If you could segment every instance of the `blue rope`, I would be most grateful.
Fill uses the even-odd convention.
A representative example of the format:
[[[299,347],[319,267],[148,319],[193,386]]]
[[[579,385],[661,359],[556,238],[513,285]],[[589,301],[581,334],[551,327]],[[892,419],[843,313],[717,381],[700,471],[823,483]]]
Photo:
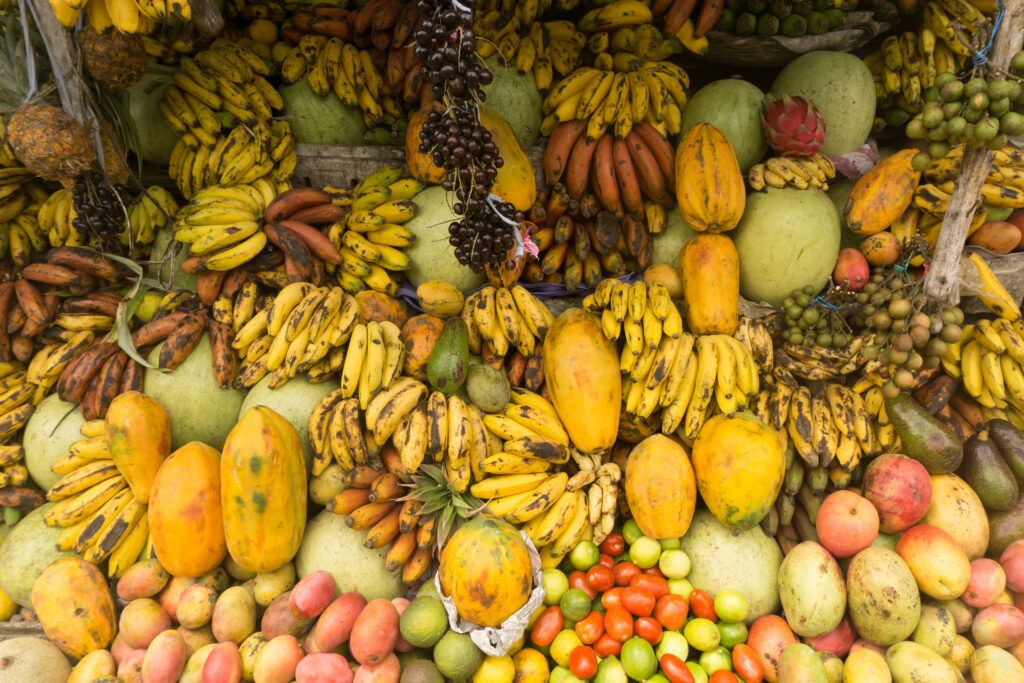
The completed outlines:
[[[812,304],[817,305],[830,310],[837,311],[839,310],[839,307],[829,302],[819,295],[812,300]]]
[[[990,52],[994,42],[994,38],[1000,26],[1005,13],[1005,7],[1002,0],[997,0],[997,13],[995,17],[992,29],[989,35],[987,44],[978,52],[974,55],[973,59],[974,69],[979,68],[988,62]]]

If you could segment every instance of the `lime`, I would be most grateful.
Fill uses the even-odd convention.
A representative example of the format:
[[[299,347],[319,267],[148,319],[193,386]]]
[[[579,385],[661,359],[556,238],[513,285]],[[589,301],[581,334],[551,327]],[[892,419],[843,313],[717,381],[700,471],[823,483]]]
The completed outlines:
[[[737,644],[746,642],[748,631],[743,622],[733,622],[719,621],[717,624],[721,637],[721,645],[725,647],[730,648]]]
[[[550,656],[559,666],[568,667],[571,651],[583,643],[573,629],[566,629],[558,633],[555,637],[550,646]]]
[[[647,683],[670,683],[669,679],[662,673],[658,673],[651,677],[652,678],[647,679]]]
[[[449,629],[434,646],[433,653],[434,662],[439,672],[447,678],[455,680],[465,680],[471,678],[481,664],[484,658],[483,654],[472,641],[468,634],[461,634]]]
[[[687,660],[689,653],[689,645],[685,637],[677,631],[664,631],[662,635],[662,639],[659,643],[656,652],[659,661],[664,654],[673,654],[679,657],[683,661]]]
[[[567,677],[571,679],[572,675],[568,668],[556,666],[551,671],[548,679],[549,683],[565,683]]]
[[[558,604],[562,594],[569,588],[568,579],[565,573],[556,568],[548,568],[542,570],[542,584],[545,592],[544,599],[544,604],[549,606]]]
[[[611,655],[602,659],[599,663],[595,678],[593,680],[597,683],[625,683],[628,678],[622,664],[616,656]]]
[[[669,538],[667,539],[659,539],[658,541],[663,551],[666,550],[679,548],[681,546],[681,542],[679,538]]]
[[[670,579],[668,581],[670,593],[680,595],[688,599],[694,588],[690,581],[684,578],[676,579]]]
[[[682,549],[664,549],[658,561],[658,566],[663,575],[668,579],[683,579],[688,575],[691,568],[691,563],[689,557]]]
[[[483,662],[474,674],[472,678],[472,683],[513,683],[516,674],[516,670],[511,656],[505,655],[503,656],[489,656],[485,658]]]
[[[721,639],[721,635],[716,624],[710,620],[705,618],[695,618],[686,623],[684,627],[683,633],[691,647],[704,652],[712,650],[718,646]]]
[[[581,589],[575,588],[565,591],[558,602],[564,618],[568,621],[576,622],[588,615],[591,609],[591,599],[587,593]]]
[[[633,637],[623,643],[620,655],[623,667],[630,678],[638,680],[645,680],[651,677],[658,669],[658,661],[653,648],[649,642],[639,637]]]
[[[703,652],[699,658],[699,662],[702,668],[707,672],[709,676],[716,671],[723,669],[732,671],[731,652],[725,648],[720,646],[711,650]]]
[[[661,547],[658,541],[652,538],[645,536],[641,536],[630,544],[629,552],[630,560],[635,564],[642,569],[647,569],[657,565],[661,554]]]
[[[433,579],[423,584],[417,591],[416,597],[432,597],[436,599],[440,599],[437,588]]]
[[[598,562],[600,555],[600,551],[597,545],[588,540],[583,540],[578,543],[569,554],[569,562],[573,569],[583,571],[587,571]]]
[[[441,601],[435,598],[421,595],[415,598],[407,607],[400,617],[399,627],[402,637],[412,645],[416,647],[433,647],[445,633],[448,628],[448,617],[445,609]]]
[[[708,683],[709,679],[709,675],[707,673],[697,662],[687,661],[685,665],[689,668],[695,683]]]
[[[623,525],[622,530],[622,534],[626,543],[630,546],[637,539],[643,535],[643,534],[635,520],[629,518]]]
[[[749,611],[749,601],[740,591],[728,588],[719,592],[714,599],[714,604],[715,612],[721,620],[732,622],[740,622],[745,619]]]

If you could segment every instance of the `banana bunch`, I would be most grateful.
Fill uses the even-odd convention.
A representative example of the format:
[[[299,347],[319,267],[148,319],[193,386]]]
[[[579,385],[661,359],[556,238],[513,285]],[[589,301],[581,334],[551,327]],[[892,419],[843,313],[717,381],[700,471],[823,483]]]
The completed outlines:
[[[143,46],[147,54],[160,64],[167,65],[177,65],[182,57],[193,55],[197,47],[194,41],[190,38],[184,37],[178,27],[172,27],[169,23],[157,24],[156,30],[148,35],[140,35]]]
[[[849,345],[841,348],[823,347],[816,344],[812,345],[785,343],[775,351],[773,361],[775,377],[784,382],[789,382],[791,378],[813,381],[826,381],[850,374],[861,369],[870,372],[879,369],[882,365],[876,361],[868,361],[861,352],[874,340],[872,335],[862,334],[852,338]]]
[[[267,375],[270,388],[280,386],[299,373],[307,373],[311,382],[321,382],[340,372],[341,387],[338,398],[358,397],[357,405],[365,410],[373,393],[392,386],[404,365],[405,348],[398,327],[389,321],[357,323],[358,303],[340,287],[317,287],[307,282],[291,283],[284,287],[265,308],[256,311],[256,283],[249,281],[239,291],[230,310],[227,302],[218,306],[223,312],[221,319],[236,329],[233,344],[240,358],[237,383],[247,389]]]
[[[514,2],[510,0],[486,0],[474,8],[479,16],[490,15],[494,12],[511,14],[519,20],[519,25],[524,28],[528,28],[538,19],[553,8],[559,12],[571,11],[580,5],[579,0],[531,0],[527,2]]]
[[[761,372],[767,375],[772,374],[774,367],[774,343],[768,327],[768,318],[754,319],[745,316],[740,316],[734,336],[749,350],[754,361]]]
[[[178,210],[178,204],[168,190],[157,185],[146,189],[142,195],[128,207],[129,215],[126,228],[117,237],[122,246],[138,245],[143,246],[151,244],[154,240],[156,231],[165,227]],[[46,233],[50,246],[80,246],[93,243],[92,236],[80,232],[74,223],[77,216],[70,190],[60,188],[48,196],[39,207],[36,216],[39,230]]]
[[[874,454],[881,452],[901,452],[902,444],[886,412],[884,404],[883,379],[875,373],[868,373],[859,378],[851,388],[855,394],[860,395],[865,408],[869,414],[874,416],[874,421],[876,425],[875,436],[878,450]]]
[[[976,296],[994,313],[999,317],[1009,321],[1018,322],[1021,318],[1021,312],[1017,301],[1007,290],[982,256],[978,253],[973,251],[968,254],[962,254],[960,260],[960,278],[967,283],[965,289]]]
[[[341,195],[336,192],[333,200],[336,205],[347,206],[348,212],[347,219],[334,221],[326,231],[327,238],[340,254],[339,260],[329,264],[328,269],[347,292],[354,293],[367,288],[394,296],[398,290],[398,284],[391,272],[407,270],[412,264],[402,248],[411,246],[415,240],[414,235],[401,225],[416,216],[418,208],[413,199],[423,188],[423,184],[414,178],[404,177],[403,169],[396,166],[384,166],[366,176],[356,188]]]
[[[630,61],[626,54],[633,54],[640,62],[664,60],[682,51],[684,47],[697,54],[703,54],[707,49],[707,39],[694,37],[694,27],[692,21],[688,21],[674,34],[666,28],[664,33],[652,24],[629,25],[591,33],[587,39],[587,50],[602,60],[601,54],[610,53],[613,59],[625,64]]]
[[[40,385],[29,381],[28,369],[20,362],[0,362],[0,441],[6,442],[26,424],[38,403],[47,393],[47,389],[39,389]],[[0,469],[0,481],[8,481],[8,486],[21,486],[27,481],[22,475],[23,466],[18,464],[18,459],[12,453],[3,458],[5,463]],[[31,367],[33,379],[41,383],[49,381],[49,376],[42,373],[51,371],[53,366],[38,362]]]
[[[544,91],[550,88],[555,74],[565,77],[582,63],[582,51],[586,43],[586,36],[578,30],[572,22],[563,20],[545,22],[535,21],[527,15],[538,5],[537,0],[530,0],[526,3],[517,3],[515,13],[493,10],[485,12],[478,11],[474,27],[477,35],[484,39],[477,42],[477,53],[484,59],[497,52],[505,64],[514,65],[519,74],[533,73],[538,90]]]
[[[1013,147],[1007,147],[993,152],[993,160],[981,192],[985,205],[1014,208],[1024,207],[1024,152]],[[955,181],[959,174],[966,145],[958,145],[950,150],[947,156],[933,160],[923,174],[914,196],[914,207],[932,216],[941,218],[948,207]],[[984,211],[976,212],[983,220]],[[980,223],[971,227],[980,227]]]
[[[768,186],[779,188],[790,186],[800,189],[815,188],[828,191],[828,183],[836,174],[836,169],[829,157],[819,154],[809,157],[788,157],[782,156],[769,158],[765,162],[756,164],[748,171],[748,183],[753,190],[762,191]]]
[[[551,89],[541,106],[545,117],[541,125],[542,135],[550,135],[559,123],[576,120],[587,121],[586,137],[596,141],[608,130],[613,130],[616,138],[624,139],[637,123],[646,122],[664,135],[677,134],[681,131],[681,112],[686,103],[690,80],[687,72],[673,62],[654,60],[642,60],[632,53],[624,51],[614,54],[605,52],[596,56],[593,66],[581,67],[572,72]]]
[[[641,280],[630,284],[616,279],[608,278],[599,282],[593,294],[584,297],[582,304],[584,309],[600,317],[604,334],[614,342],[625,335],[625,349],[632,358],[627,362],[637,364],[646,351],[657,351],[663,339],[679,339],[684,332],[682,318],[665,285],[659,282],[649,285]]]
[[[762,529],[768,534],[776,537],[785,555],[801,541],[817,539],[815,528],[816,516],[826,496],[826,491],[830,480],[837,489],[842,487],[842,483],[837,483],[830,470],[823,467],[807,467],[800,459],[795,457],[792,448],[787,454],[787,467],[782,489],[774,505],[761,523]]]
[[[0,120],[0,189],[0,223],[9,223],[26,211],[30,204],[38,203],[46,199],[47,193],[35,179],[35,175],[17,159],[6,138],[5,124]]]
[[[82,438],[72,444],[67,452],[52,464],[52,471],[63,476],[46,492],[47,499],[56,503],[43,515],[47,526],[64,528],[56,544],[62,551],[74,551],[93,564],[109,561],[107,570],[109,577],[119,577],[137,560],[148,541],[147,505],[135,498],[109,452],[103,420],[95,419],[81,425]]]
[[[158,22],[165,22],[169,19],[185,22],[191,21],[192,13],[188,0],[172,0],[168,3],[161,0],[145,0],[139,3],[127,0],[51,0],[50,5],[60,23],[66,28],[73,29],[83,9],[90,25],[99,32],[114,29],[126,33],[148,34],[154,30]]]
[[[175,215],[171,228],[177,241],[189,244],[189,259],[182,264],[183,269],[192,270],[196,273],[211,271],[223,272],[245,264],[257,256],[267,244],[268,237],[261,229],[261,220],[266,206],[277,194],[275,186],[263,177],[249,184],[215,185],[198,190]]]
[[[511,347],[528,360],[540,350],[537,342],[542,342],[554,320],[553,314],[531,293],[519,284],[511,288],[488,285],[467,297],[461,315],[469,331],[469,347],[471,352],[476,354],[489,352],[498,358],[504,358]]]
[[[964,326],[962,339],[949,347],[941,362],[947,374],[960,380],[968,395],[978,402],[986,415],[986,419],[999,418],[1019,423],[1024,415],[1024,337],[1024,323],[1019,319],[1011,321],[1004,318],[980,319],[975,324]]]

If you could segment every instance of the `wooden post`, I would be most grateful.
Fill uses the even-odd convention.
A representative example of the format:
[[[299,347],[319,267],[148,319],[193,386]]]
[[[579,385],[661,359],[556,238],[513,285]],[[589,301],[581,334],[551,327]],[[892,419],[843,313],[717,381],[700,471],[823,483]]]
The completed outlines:
[[[89,129],[90,125],[86,104],[85,87],[80,74],[80,60],[77,46],[71,38],[71,34],[57,19],[48,0],[28,0],[32,6],[39,31],[43,39],[50,57],[52,69],[62,80],[64,85],[59,91],[61,105],[66,112]]]
[[[945,214],[930,268],[924,279],[924,291],[931,298],[947,301],[954,297],[959,268],[959,261],[977,201],[991,165],[993,153],[985,147],[965,149],[959,175],[955,182],[954,190]],[[1011,58],[1019,51],[1024,43],[1024,0],[1002,0],[1005,11],[1001,24],[995,36],[988,62],[999,69],[1007,69]]]

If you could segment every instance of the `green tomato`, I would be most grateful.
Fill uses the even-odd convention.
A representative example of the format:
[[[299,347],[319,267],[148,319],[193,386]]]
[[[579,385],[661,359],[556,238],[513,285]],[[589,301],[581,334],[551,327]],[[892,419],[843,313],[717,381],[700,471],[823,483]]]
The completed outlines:
[[[681,546],[681,542],[679,538],[669,538],[667,539],[659,539],[658,541],[661,546],[662,550],[676,549]]]
[[[673,654],[679,657],[682,661],[686,661],[689,655],[689,645],[684,635],[676,631],[663,631],[662,638],[657,647],[656,652],[659,662],[664,654]]]
[[[686,623],[684,627],[683,633],[690,646],[700,651],[705,652],[712,650],[719,646],[721,639],[721,635],[716,624],[710,620],[705,618],[695,618]]]
[[[707,673],[697,662],[687,661],[686,665],[690,670],[692,676],[693,676],[695,683],[708,683],[709,679],[709,675]]]
[[[721,645],[730,649],[737,644],[746,642],[748,634],[748,630],[743,622],[731,622],[721,621],[716,623],[721,635]]]
[[[678,549],[665,549],[662,553],[659,559],[658,564],[660,570],[667,579],[683,579],[688,575],[691,568],[691,562],[685,551]]]
[[[711,650],[702,653],[699,659],[700,666],[707,672],[709,676],[716,671],[723,669],[732,671],[731,652],[725,648],[720,646]]]
[[[591,611],[597,611],[601,613],[601,614],[605,614],[606,610],[601,601],[602,595],[596,595],[591,602]]]
[[[678,579],[669,579],[668,581],[670,593],[680,595],[688,599],[694,588],[690,581],[684,578]]]
[[[575,622],[580,620],[587,616],[591,609],[591,600],[588,594],[581,589],[573,588],[564,592],[560,598],[559,605],[565,620]]]
[[[623,666],[627,674],[630,678],[642,681],[651,677],[658,669],[658,661],[653,648],[647,640],[637,637],[633,637],[623,643],[620,655]]]
[[[569,660],[572,650],[583,644],[573,629],[566,629],[559,632],[555,637],[550,646],[550,657],[560,666],[565,667],[569,667]]]
[[[568,560],[573,569],[586,572],[598,562],[600,555],[600,551],[597,545],[588,540],[583,540],[578,543],[569,554]]]
[[[714,607],[716,613],[721,620],[732,622],[742,622],[746,617],[749,611],[749,601],[740,591],[728,588],[719,592],[714,599]]]
[[[657,565],[662,552],[661,547],[657,540],[651,538],[646,536],[641,536],[634,541],[630,546],[629,551],[630,560],[641,569],[648,569]]]
[[[542,570],[542,584],[545,592],[544,599],[544,604],[549,606],[558,604],[563,593],[569,588],[568,579],[565,573],[556,568],[547,568]]]
[[[631,545],[637,539],[643,535],[643,534],[635,520],[629,518],[623,525],[621,532],[627,545]]]

